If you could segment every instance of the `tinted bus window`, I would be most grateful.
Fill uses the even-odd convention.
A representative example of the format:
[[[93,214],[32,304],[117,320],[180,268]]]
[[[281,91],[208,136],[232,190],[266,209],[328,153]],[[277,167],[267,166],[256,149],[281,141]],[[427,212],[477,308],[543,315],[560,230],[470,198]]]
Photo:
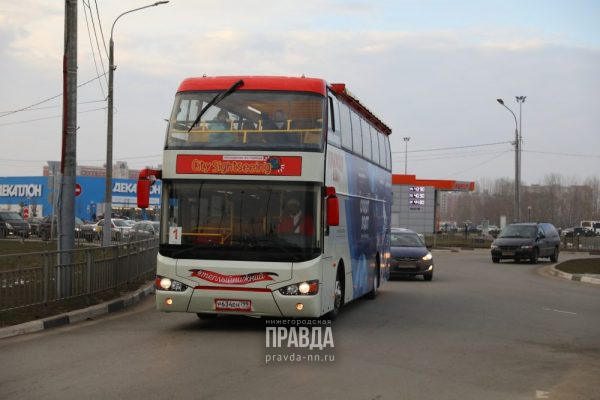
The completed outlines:
[[[350,110],[351,117],[352,135],[353,151],[358,154],[362,156],[362,134],[360,124],[360,119],[358,115],[354,112]]]
[[[384,139],[385,148],[386,158],[386,166],[390,171],[392,168],[391,155],[390,150],[389,137],[385,136]]]
[[[370,129],[371,135],[372,151],[373,157],[372,155],[373,160],[375,163],[379,163],[379,158],[380,160],[379,153],[379,146],[377,130],[373,127],[371,125]]]
[[[352,134],[350,122],[350,110],[343,102],[339,102],[339,117],[340,125],[342,140],[342,147],[352,150]]]
[[[369,125],[363,120],[360,120],[362,132],[363,154],[364,157],[368,159],[372,159],[371,146],[371,141]]]
[[[383,134],[379,132],[378,131],[377,135],[379,143],[380,157],[380,165],[384,167],[385,168],[387,168],[386,150],[385,143],[385,138]]]
[[[329,101],[328,106],[328,142],[341,147],[341,137],[339,117],[338,100],[330,95],[328,98]]]

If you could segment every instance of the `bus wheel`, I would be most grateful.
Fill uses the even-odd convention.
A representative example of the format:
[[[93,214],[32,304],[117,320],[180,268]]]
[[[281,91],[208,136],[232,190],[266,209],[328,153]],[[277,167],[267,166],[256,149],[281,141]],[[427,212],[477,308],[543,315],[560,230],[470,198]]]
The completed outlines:
[[[334,308],[330,312],[325,315],[329,320],[335,320],[339,314],[340,310],[344,303],[344,281],[343,281],[345,274],[342,266],[339,266],[336,277],[334,292]]]
[[[212,320],[216,319],[218,314],[208,313],[197,313],[197,317],[201,320]]]
[[[365,295],[365,298],[372,300],[376,298],[377,296],[377,292],[379,285],[380,273],[379,266],[377,266],[375,271],[374,273],[372,290]]]

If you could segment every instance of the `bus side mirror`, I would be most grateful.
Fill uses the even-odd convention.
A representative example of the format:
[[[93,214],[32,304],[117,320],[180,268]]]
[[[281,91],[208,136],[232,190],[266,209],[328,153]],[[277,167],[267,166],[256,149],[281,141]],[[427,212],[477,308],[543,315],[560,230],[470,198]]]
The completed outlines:
[[[331,187],[327,187],[326,191],[327,223],[330,226],[339,226],[339,200],[336,195],[335,188]]]
[[[137,183],[137,204],[138,208],[144,209],[149,207],[151,181],[148,179],[140,179]]]
[[[162,179],[162,171],[146,168],[141,170],[139,174],[139,178],[137,184],[137,207],[144,209],[149,207],[150,195],[150,188],[153,183],[158,179]]]

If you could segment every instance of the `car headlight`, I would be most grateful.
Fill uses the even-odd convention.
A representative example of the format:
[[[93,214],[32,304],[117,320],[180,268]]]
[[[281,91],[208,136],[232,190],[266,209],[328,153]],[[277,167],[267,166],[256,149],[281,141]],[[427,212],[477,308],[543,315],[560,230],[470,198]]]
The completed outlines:
[[[490,248],[493,250],[494,249],[498,249],[499,246],[495,245],[496,244],[491,244]]]
[[[310,280],[312,281],[307,281],[294,284],[286,286],[280,289],[279,288],[279,292],[284,295],[313,295],[318,293],[319,285],[319,280]]]
[[[171,291],[175,291],[179,292],[187,290],[187,285],[175,280],[172,280],[169,278],[157,276],[155,280],[155,286],[157,290]]]
[[[431,260],[433,257],[431,253],[429,252],[424,256],[423,255],[422,260],[427,261]]]
[[[531,249],[534,247],[531,245],[524,245],[520,247],[523,249]]]
[[[6,223],[6,227],[9,229],[13,229],[13,227],[10,223]]]

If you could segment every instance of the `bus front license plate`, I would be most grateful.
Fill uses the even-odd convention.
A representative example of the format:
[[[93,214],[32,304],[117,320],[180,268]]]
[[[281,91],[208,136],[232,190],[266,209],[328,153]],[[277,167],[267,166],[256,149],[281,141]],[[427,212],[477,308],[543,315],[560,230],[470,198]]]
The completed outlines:
[[[215,311],[251,311],[251,300],[222,299],[215,299]]]

